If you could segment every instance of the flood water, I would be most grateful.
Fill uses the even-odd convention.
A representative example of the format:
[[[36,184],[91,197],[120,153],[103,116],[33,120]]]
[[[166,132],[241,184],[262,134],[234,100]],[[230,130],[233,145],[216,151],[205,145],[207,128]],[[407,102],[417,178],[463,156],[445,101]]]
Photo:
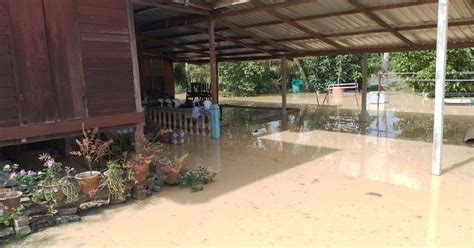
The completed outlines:
[[[417,113],[386,111],[380,111],[378,115],[374,114],[368,116],[367,122],[361,122],[359,117],[360,111],[356,110],[342,109],[331,107],[324,107],[320,108],[312,107],[305,107],[297,111],[291,111],[287,118],[281,118],[281,110],[277,108],[239,108],[230,106],[223,108],[223,118],[225,123],[231,123],[230,127],[225,127],[224,130],[229,129],[233,135],[253,131],[260,128],[266,127],[269,133],[273,133],[282,131],[282,122],[285,122],[283,127],[293,132],[306,132],[316,130],[323,130],[335,132],[342,132],[372,136],[412,140],[428,142],[432,142],[433,126],[433,115],[426,113]],[[463,140],[465,134],[469,127],[474,127],[474,116],[462,116],[446,115],[444,121],[444,143],[455,145],[466,145]]]
[[[430,114],[389,111],[377,115],[372,112],[366,126],[358,121],[356,110],[344,110],[330,107],[320,108],[306,106],[282,119],[279,109],[224,107],[220,141],[208,137],[189,135],[186,144],[179,146],[168,146],[171,160],[185,153],[190,155],[185,167],[205,166],[218,173],[215,182],[205,186],[203,191],[196,193],[177,187],[169,187],[142,202],[132,202],[83,213],[82,222],[55,227],[29,236],[13,246],[96,247],[307,247],[326,246],[347,247],[392,247],[396,246],[421,247],[473,247],[473,215],[474,149],[461,143],[466,127],[474,125],[473,116],[446,116],[445,142],[442,159],[443,173],[442,177],[431,176],[432,146],[432,122]],[[259,130],[258,136],[251,134]]]

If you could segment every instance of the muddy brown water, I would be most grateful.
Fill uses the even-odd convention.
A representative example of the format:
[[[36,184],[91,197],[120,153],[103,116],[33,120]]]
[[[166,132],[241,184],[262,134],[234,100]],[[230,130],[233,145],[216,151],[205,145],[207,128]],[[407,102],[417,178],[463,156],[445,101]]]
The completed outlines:
[[[84,213],[81,222],[50,228],[11,245],[17,247],[286,247],[336,246],[341,247],[391,247],[398,246],[421,247],[473,247],[473,211],[474,149],[462,143],[463,130],[474,123],[471,116],[446,116],[445,144],[443,148],[443,174],[440,178],[430,174],[432,150],[431,138],[432,128],[430,114],[390,112],[372,116],[365,126],[358,123],[356,111],[328,108],[319,109],[309,106],[282,119],[278,109],[257,109],[223,108],[224,121],[228,124],[222,127],[220,140],[189,135],[185,146],[168,146],[172,159],[189,152],[186,167],[205,166],[219,173],[215,183],[205,186],[203,191],[195,193],[176,187],[170,187],[142,202],[130,202]],[[251,132],[263,128],[267,132],[255,137]]]

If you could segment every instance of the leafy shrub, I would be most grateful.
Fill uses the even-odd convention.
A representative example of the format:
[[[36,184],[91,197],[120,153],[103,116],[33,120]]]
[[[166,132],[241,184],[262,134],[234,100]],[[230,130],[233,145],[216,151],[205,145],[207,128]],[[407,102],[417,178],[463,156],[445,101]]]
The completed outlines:
[[[205,168],[204,167],[200,167],[196,170],[186,170],[182,172],[179,178],[179,183],[181,187],[187,187],[191,189],[191,192],[197,192],[203,190],[203,185],[205,185],[214,181],[214,176],[215,178],[216,173],[211,172]]]
[[[411,52],[395,53],[391,55],[391,65],[393,70],[398,73],[416,73],[414,74],[400,74],[403,79],[407,80],[407,83],[410,88],[417,92],[430,92],[434,90],[435,86],[434,77],[435,79],[436,59],[436,52],[432,51],[420,51],[418,52]],[[474,67],[474,48],[469,48],[465,49],[456,49],[448,50],[446,67],[447,75],[447,79],[472,79],[472,74],[460,74],[455,72],[461,72],[472,71]],[[446,92],[474,92],[474,80],[470,82],[446,82]]]

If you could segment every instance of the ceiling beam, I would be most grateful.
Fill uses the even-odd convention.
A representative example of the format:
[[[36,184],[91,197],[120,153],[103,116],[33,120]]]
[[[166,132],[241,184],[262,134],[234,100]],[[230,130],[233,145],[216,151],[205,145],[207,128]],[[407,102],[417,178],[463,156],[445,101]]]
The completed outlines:
[[[233,45],[231,46],[226,46],[216,47],[216,51],[233,50],[237,49],[241,49],[243,47],[239,45]],[[177,52],[173,52],[176,54],[189,53],[185,51],[175,51]],[[207,49],[207,47],[206,49],[199,49],[204,52],[209,50]]]
[[[436,50],[436,44],[431,45],[421,45],[409,46],[389,47],[367,48],[354,49],[340,50],[332,50],[322,51],[308,52],[301,56],[288,57],[288,59],[298,58],[305,57],[328,56],[342,55],[347,54],[361,54],[366,52],[371,53],[394,52],[414,51],[431,50]],[[252,61],[263,60],[280,59],[282,56],[252,56],[248,57],[228,58],[216,59],[220,62],[243,61]],[[460,42],[456,43],[447,43],[448,49],[449,49],[474,47],[474,42]],[[210,61],[205,59],[199,60],[181,60],[177,62],[203,63],[207,63]]]
[[[144,56],[155,57],[159,57],[157,58],[164,59],[174,60],[178,59],[176,57],[167,55],[160,52],[159,52],[148,51],[143,53]]]
[[[217,9],[229,7],[235,5],[246,3],[253,1],[254,0],[216,0],[213,4],[213,9]]]
[[[341,45],[336,42],[325,37],[320,33],[308,28],[305,26],[294,21],[285,15],[282,14],[272,9],[268,10],[265,10],[266,12],[275,17],[279,19],[285,23],[295,28],[316,38],[338,49],[345,49],[345,47]],[[266,5],[258,1],[253,4],[258,8],[262,8]]]
[[[387,30],[382,28],[377,28],[377,29],[349,31],[325,34],[326,37],[339,37],[348,36],[369,34],[373,34],[387,32]],[[405,26],[393,27],[397,32],[417,30],[432,28],[436,28],[437,24],[436,21],[421,25],[413,26]],[[474,25],[474,18],[471,18],[467,20],[457,21],[451,21],[448,26],[452,27],[465,26]],[[303,37],[289,38],[274,40],[276,42],[290,42],[308,40],[316,39],[311,36],[307,36]],[[193,45],[208,44],[208,39],[199,41],[181,44],[180,45],[184,46]],[[229,50],[241,48],[240,44],[239,46],[234,45],[234,46],[217,47],[216,50]],[[184,51],[178,51],[174,53],[188,53],[190,52]],[[263,46],[266,44],[254,44],[259,46]],[[204,48],[200,51],[204,52],[208,49]]]
[[[290,47],[279,43],[269,38],[264,37],[256,33],[246,29],[240,27],[230,22],[223,19],[221,19],[220,22],[223,25],[237,32],[246,34],[250,36],[256,40],[266,43],[275,47],[278,47],[291,52],[296,53],[300,53],[300,51],[296,49]]]
[[[148,36],[143,36],[143,40],[146,41],[160,45],[168,47],[176,48],[181,50],[190,52],[205,56],[209,56],[208,53],[202,51],[198,49],[191,48],[186,46],[180,45],[170,42],[155,38]]]
[[[239,15],[243,15],[250,14],[263,11],[279,9],[280,8],[284,8],[288,7],[307,3],[315,2],[318,0],[290,0],[292,1],[288,1],[279,3],[264,5],[258,7],[250,8],[239,10],[226,12],[214,15],[215,18],[218,19],[226,18]],[[253,3],[257,1],[252,1],[252,3]]]
[[[142,8],[134,12],[134,16],[140,15],[146,13],[151,12],[157,9],[158,9],[158,7],[154,7],[148,6],[143,8]]]
[[[350,36],[367,34],[371,34],[387,32],[387,30],[383,28],[377,28],[377,29],[349,31],[340,32],[325,34],[326,37],[337,37]],[[417,30],[432,28],[436,28],[438,23],[434,22],[426,23],[422,25],[411,26],[407,26],[393,27],[397,32]],[[465,26],[474,25],[474,18],[467,20],[457,21],[453,21],[449,23],[449,27]],[[305,37],[289,38],[274,40],[280,42],[288,42],[297,41],[310,40],[315,38],[314,37],[308,36]]]
[[[133,0],[134,3],[140,4],[153,7],[157,7],[167,9],[173,10],[181,12],[190,13],[201,15],[206,15],[210,14],[210,9],[208,10],[188,5],[188,6],[172,1],[163,1],[143,0]]]
[[[230,42],[236,44],[241,45],[241,46],[256,50],[266,54],[272,55],[276,55],[273,52],[263,49],[253,44],[249,43],[243,42],[239,39],[233,38],[222,34],[216,33],[215,36],[216,38]],[[186,26],[188,29],[199,32],[203,34],[208,34],[208,30],[207,29],[203,29],[193,26]]]
[[[391,33],[405,43],[412,46],[417,45],[402,35],[388,24],[379,17],[373,13],[366,7],[360,3],[356,0],[348,0],[348,2],[365,15],[370,19],[379,25],[384,28],[389,32]]]
[[[188,18],[180,18],[173,20],[169,20],[156,23],[150,24],[141,28],[144,32],[153,30],[158,29],[170,28],[180,26],[192,25],[200,23],[207,21],[207,18],[203,17],[190,17]],[[292,19],[292,20],[297,22],[301,21],[305,21],[328,18],[338,16],[354,14],[361,13],[361,11],[357,9],[353,9],[351,10],[339,11],[322,14],[306,16]],[[373,11],[393,9],[399,8],[416,6],[421,5],[432,3],[436,3],[438,0],[422,0],[417,2],[397,3],[377,6],[369,8],[369,11]],[[242,26],[240,27],[245,29],[259,27],[282,24],[285,22],[278,20],[276,21],[272,21]],[[228,12],[228,16],[233,14]],[[219,18],[225,18],[225,16]]]

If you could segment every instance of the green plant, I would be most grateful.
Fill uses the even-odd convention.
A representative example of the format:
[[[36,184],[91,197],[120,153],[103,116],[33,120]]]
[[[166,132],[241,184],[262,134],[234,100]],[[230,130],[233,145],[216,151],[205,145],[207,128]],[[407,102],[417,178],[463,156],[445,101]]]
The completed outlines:
[[[187,187],[191,189],[191,192],[197,192],[203,190],[203,185],[205,185],[214,181],[214,176],[215,178],[216,173],[210,171],[204,167],[200,167],[196,170],[186,170],[182,172],[179,178],[179,183],[181,187]]]
[[[28,196],[32,202],[44,206],[47,210],[49,215],[53,215],[57,212],[55,208],[56,201],[55,198],[54,191],[47,191],[41,188],[37,188],[37,189],[29,193]]]
[[[63,167],[61,163],[57,162],[48,154],[42,154],[39,158],[43,163],[43,169],[38,172],[28,171],[22,170],[17,173],[14,172],[10,175],[19,183],[22,188],[22,191],[30,198],[32,202],[45,206],[52,215],[55,211],[54,207],[58,200],[56,199],[57,194],[64,193],[67,202],[72,202],[77,200],[78,196],[76,192],[75,187],[69,180],[70,174],[73,169],[68,167]],[[18,166],[13,167],[18,169]]]
[[[99,162],[101,158],[108,154],[112,140],[104,141],[98,138],[98,127],[91,130],[85,130],[83,125],[83,136],[82,140],[76,140],[76,142],[79,147],[79,151],[74,151],[69,154],[73,155],[78,156],[83,158],[86,162],[90,173],[92,175],[92,171],[93,166]]]
[[[119,132],[115,135],[113,143],[111,146],[111,153],[114,157],[119,158],[122,154],[127,153],[134,151],[134,133],[132,132]]]
[[[124,178],[124,173],[123,166],[119,162],[113,161],[107,161],[107,170],[104,174],[105,179],[101,187],[108,187],[110,193],[113,198],[120,201],[125,200],[126,195],[126,186]],[[129,171],[128,174],[132,174]]]
[[[409,52],[395,53],[391,55],[391,66],[395,72],[399,73],[400,77],[406,80],[408,86],[416,92],[430,92],[434,90],[435,85],[436,53],[433,51],[421,51],[417,52]],[[462,72],[472,72],[474,65],[474,48],[466,48],[464,49],[452,49],[448,50],[446,63],[447,79],[459,80],[467,80],[472,79],[472,74]],[[474,86],[471,81],[457,82],[446,82],[446,92],[474,92]]]
[[[5,226],[10,226],[14,223],[11,222],[18,216],[22,214],[25,209],[25,205],[21,204],[20,205],[13,209],[13,211],[6,213],[4,212],[0,213],[0,224],[7,225]]]

